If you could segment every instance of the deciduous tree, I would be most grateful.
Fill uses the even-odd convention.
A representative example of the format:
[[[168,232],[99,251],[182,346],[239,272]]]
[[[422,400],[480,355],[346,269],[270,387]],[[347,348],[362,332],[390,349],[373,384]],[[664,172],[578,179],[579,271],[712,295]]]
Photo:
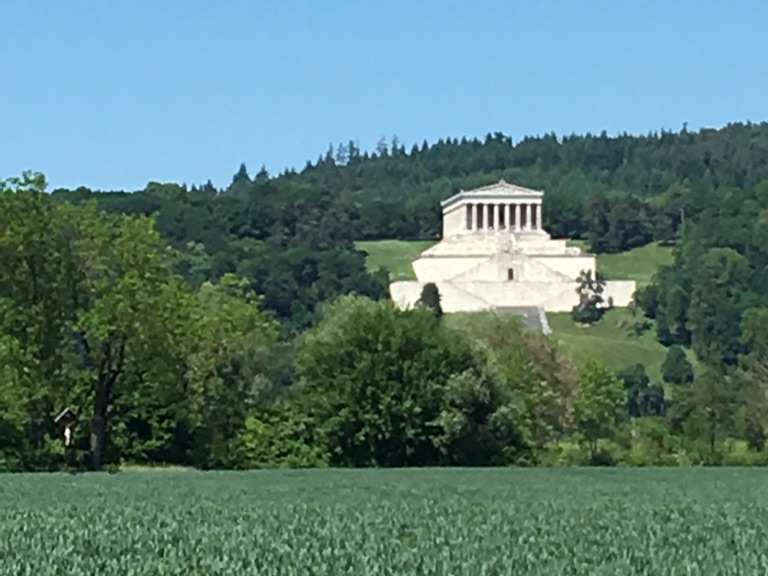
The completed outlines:
[[[598,440],[609,438],[615,431],[617,426],[626,410],[626,398],[623,383],[606,369],[593,361],[589,361],[581,372],[579,379],[579,391],[575,404],[575,422],[577,430],[589,450],[590,457],[593,461],[598,451]]]

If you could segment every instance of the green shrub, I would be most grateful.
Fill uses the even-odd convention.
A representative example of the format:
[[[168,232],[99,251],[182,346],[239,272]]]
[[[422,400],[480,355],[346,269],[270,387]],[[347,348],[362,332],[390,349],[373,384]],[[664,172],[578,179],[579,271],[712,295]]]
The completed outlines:
[[[764,466],[768,465],[768,452],[764,451],[755,451],[750,448],[748,442],[739,440],[729,440],[724,443],[722,463],[727,466]]]
[[[541,466],[548,467],[564,467],[583,466],[589,464],[589,455],[588,451],[581,443],[569,441],[562,441],[548,444],[538,453],[538,461]]]
[[[676,464],[675,452],[677,445],[676,440],[669,430],[666,420],[659,417],[646,417],[634,419],[631,424],[631,448],[628,453],[626,463],[631,466],[668,466]]]

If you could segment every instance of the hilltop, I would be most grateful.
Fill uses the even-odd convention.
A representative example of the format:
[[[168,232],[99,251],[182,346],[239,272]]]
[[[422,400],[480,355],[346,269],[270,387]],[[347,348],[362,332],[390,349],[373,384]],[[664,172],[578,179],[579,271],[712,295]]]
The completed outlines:
[[[643,364],[653,381],[661,381],[661,366],[666,352],[664,346],[657,341],[652,323],[638,332],[635,327],[641,320],[641,314],[637,315],[626,309],[613,309],[600,322],[593,326],[575,324],[568,313],[548,313],[549,324],[553,332],[552,336],[579,365],[589,358],[598,360],[613,370],[619,370],[635,363]],[[600,254],[597,258],[598,269],[607,279],[631,279],[637,281],[639,286],[648,285],[659,267],[672,265],[672,247],[652,243],[628,251],[616,254]],[[415,276],[410,263],[423,251],[432,245],[432,241],[414,241],[385,240],[381,241],[360,241],[355,244],[367,254],[366,265],[372,273],[384,267],[388,272],[391,280],[414,280]],[[587,249],[586,242],[575,240],[574,244]]]
[[[437,240],[440,228],[439,202],[458,191],[504,179],[546,191],[547,203],[542,224],[555,237],[583,240],[596,254],[620,253],[655,241],[669,243],[679,238],[683,221],[692,221],[716,199],[715,191],[750,188],[768,176],[768,124],[745,123],[713,129],[633,135],[625,134],[546,135],[519,139],[497,132],[481,139],[447,138],[406,148],[397,140],[380,144],[374,152],[360,150],[355,142],[337,145],[298,172],[292,169],[274,177],[263,169],[252,175],[243,164],[224,191],[207,184],[151,183],[139,191],[54,190],[54,199],[76,203],[93,200],[109,212],[154,215],[161,233],[180,251],[179,271],[194,284],[232,272],[246,278],[265,299],[265,304],[290,330],[305,328],[315,320],[317,304],[351,290],[379,298],[386,292],[386,279],[366,277],[364,256],[356,251],[352,242],[376,240]]]

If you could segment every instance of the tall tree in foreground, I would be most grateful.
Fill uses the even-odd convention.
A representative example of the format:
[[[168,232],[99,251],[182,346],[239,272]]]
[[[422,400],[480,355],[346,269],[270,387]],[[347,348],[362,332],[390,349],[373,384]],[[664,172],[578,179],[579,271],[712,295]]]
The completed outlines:
[[[330,306],[320,324],[307,334],[298,362],[298,373],[304,388],[307,409],[325,440],[333,464],[355,466],[390,466],[431,465],[443,463],[484,465],[510,463],[526,451],[529,439],[520,398],[490,366],[486,354],[462,334],[449,329],[430,312],[422,308],[400,311],[390,302],[377,302],[358,297],[343,297]]]
[[[760,307],[746,310],[742,322],[742,340],[748,350],[740,359],[740,384],[742,409],[739,414],[739,420],[741,431],[752,449],[759,451],[764,450],[768,433],[768,307]]]
[[[710,464],[721,464],[723,443],[735,430],[736,418],[739,396],[737,388],[738,383],[732,374],[728,374],[719,366],[705,366],[695,378],[689,395],[680,401],[688,405],[688,416],[683,428],[692,447],[692,451],[700,462]]]
[[[80,214],[81,236],[97,240],[83,245],[80,262],[85,295],[75,326],[82,353],[82,387],[79,404],[92,407],[89,444],[92,467],[99,469],[110,446],[116,452],[108,457],[140,460],[190,461],[201,467],[234,465],[232,444],[243,426],[248,413],[268,386],[265,375],[268,351],[278,335],[275,324],[265,316],[246,282],[226,274],[216,286],[205,282],[197,293],[191,293],[172,272],[169,251],[148,218],[121,218],[113,223],[94,213],[90,221]]]
[[[36,464],[49,465],[45,452],[56,434],[52,417],[65,406],[72,406],[80,416],[79,437],[90,453],[92,468],[100,469],[110,445],[118,451],[128,448],[139,421],[155,445],[168,437],[180,410],[183,361],[178,352],[188,307],[184,305],[186,297],[178,279],[171,273],[168,250],[150,219],[144,217],[106,216],[90,204],[79,206],[55,203],[43,193],[44,180],[30,176],[3,189],[0,200],[0,305],[4,312],[0,319],[4,353],[14,374],[7,375],[17,392],[7,397],[21,399],[26,411],[26,433],[31,444],[28,454],[40,453]],[[161,410],[141,410],[141,406],[163,406]],[[116,431],[113,443],[109,442],[110,430]]]
[[[151,430],[149,434],[155,443],[168,436],[181,407],[180,375],[183,370],[182,342],[188,312],[187,297],[178,279],[173,276],[165,244],[150,219],[120,217],[113,220],[104,217],[94,210],[81,210],[65,215],[74,223],[73,230],[77,240],[75,273],[79,279],[79,302],[73,327],[80,351],[81,388],[74,399],[83,407],[90,406],[90,448],[92,468],[99,469],[103,463],[111,426],[121,424],[129,434],[133,421],[142,420]]]
[[[623,383],[609,371],[595,362],[590,360],[581,372],[579,380],[579,394],[575,403],[575,417],[576,429],[588,447],[590,458],[593,462],[598,452],[598,440],[609,438],[615,431],[622,416],[626,411],[626,398]]]
[[[190,338],[187,345],[185,378],[189,388],[189,408],[187,413],[193,442],[192,453],[194,465],[205,468],[237,466],[237,441],[249,414],[261,405],[271,392],[271,383],[267,376],[269,363],[275,361],[271,357],[278,334],[278,325],[262,311],[259,298],[249,289],[247,281],[226,274],[217,284],[205,283],[191,298],[192,307],[189,328]]]
[[[64,250],[63,238],[58,232],[55,217],[44,192],[47,184],[41,174],[26,173],[22,177],[0,182],[0,377],[3,381],[0,403],[0,424],[5,432],[0,437],[0,458],[4,453],[30,467],[42,460],[53,429],[46,417],[55,408],[51,390],[62,383],[67,373],[67,354],[60,344],[69,332],[67,326],[72,318],[73,311],[71,279],[67,272],[71,265],[71,258]]]
[[[425,310],[398,311],[391,302],[376,302],[357,297],[343,297],[328,308],[321,323],[306,336],[304,347],[298,359],[298,374],[310,397],[310,409],[317,425],[321,430],[336,464],[359,466],[375,465],[388,466],[424,465],[438,463],[439,453],[432,441],[434,422],[440,411],[440,390],[453,374],[459,374],[473,367],[473,357],[469,346],[462,340],[452,339],[440,326],[433,314]]]
[[[18,342],[12,337],[0,331],[0,471],[12,471],[20,467],[30,447],[25,434],[29,419],[29,391],[34,388],[26,381],[25,375],[18,362],[19,353],[18,348]]]
[[[518,428],[529,430],[531,444],[535,453],[544,450],[547,444],[555,443],[573,429],[574,401],[578,393],[578,374],[570,359],[560,350],[552,339],[528,330],[516,315],[465,314],[459,316],[461,332],[471,339],[479,342],[489,356],[489,360],[506,393],[518,400],[524,408],[522,413],[518,415]]]

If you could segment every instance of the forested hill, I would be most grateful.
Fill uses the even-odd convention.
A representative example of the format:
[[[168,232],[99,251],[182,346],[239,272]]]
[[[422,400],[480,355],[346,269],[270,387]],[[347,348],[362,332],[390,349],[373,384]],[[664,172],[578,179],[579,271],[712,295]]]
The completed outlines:
[[[653,133],[646,136],[622,135],[610,138],[607,134],[527,137],[514,144],[511,137],[500,133],[490,134],[483,139],[442,139],[430,146],[425,142],[408,150],[394,138],[391,144],[380,141],[375,152],[360,151],[353,141],[330,149],[314,163],[308,163],[300,173],[291,169],[272,179],[263,169],[251,179],[244,165],[233,177],[233,181],[218,201],[219,211],[206,206],[219,193],[209,184],[199,187],[149,184],[145,189],[130,196],[112,194],[103,204],[116,210],[130,212],[170,211],[163,226],[177,238],[214,242],[207,211],[227,215],[228,233],[259,238],[294,233],[305,220],[316,221],[329,212],[340,212],[322,223],[335,239],[350,237],[362,239],[437,237],[440,227],[439,201],[458,190],[488,183],[500,178],[547,191],[545,218],[555,233],[581,235],[586,231],[573,220],[580,216],[585,199],[596,194],[629,194],[652,200],[662,208],[669,195],[686,186],[704,192],[722,187],[749,188],[768,177],[768,123],[731,124],[721,129]],[[75,191],[84,196],[95,194],[84,187]]]
[[[598,135],[526,138],[515,144],[510,137],[500,133],[486,135],[485,140],[449,139],[439,141],[431,147],[424,143],[407,151],[396,142],[387,149],[382,142],[374,155],[361,154],[351,143],[324,157],[298,175],[284,177],[298,184],[332,191],[356,224],[358,238],[430,238],[439,234],[440,218],[438,202],[462,188],[467,189],[500,178],[547,191],[545,217],[547,226],[557,235],[582,236],[587,230],[577,221],[582,214],[585,201],[593,194],[631,194],[654,200],[656,205],[664,207],[664,193],[676,192],[675,184],[705,191],[721,187],[748,187],[768,177],[768,124],[752,125],[734,124],[720,130],[609,137],[605,133]]]
[[[646,136],[605,135],[527,137],[517,142],[498,132],[482,139],[448,139],[407,149],[395,139],[389,144],[381,141],[374,152],[361,151],[353,142],[329,148],[328,152],[299,172],[291,170],[273,178],[263,169],[252,177],[243,164],[226,190],[218,190],[209,183],[201,186],[151,183],[138,192],[95,192],[84,188],[54,191],[55,198],[78,202],[93,198],[106,210],[134,214],[155,214],[160,231],[183,253],[180,271],[195,284],[231,271],[249,280],[256,291],[265,295],[266,307],[298,327],[311,323],[317,303],[349,290],[380,298],[386,291],[386,275],[373,279],[365,273],[363,255],[353,249],[353,240],[391,238],[437,238],[440,228],[439,201],[458,191],[502,179],[547,191],[544,224],[553,235],[588,239],[596,252],[617,252],[655,240],[670,242],[679,237],[681,220],[694,218],[717,198],[714,190],[747,189],[768,177],[768,124],[730,124],[725,129],[653,133]]]
[[[565,463],[768,463],[768,125],[732,125],[721,130],[648,136],[537,138],[515,144],[501,134],[479,141],[445,141],[406,152],[397,142],[368,155],[347,144],[299,173],[249,175],[243,165],[227,189],[154,183],[135,193],[58,190],[48,196],[42,174],[0,181],[0,469],[49,469],[126,461],[187,463],[202,467],[478,465]],[[501,178],[546,190],[545,215],[551,232],[585,238],[596,252],[616,252],[652,241],[674,245],[674,265],[661,267],[649,285],[636,294],[635,314],[618,330],[639,334],[650,330],[667,349],[659,380],[651,381],[638,355],[614,373],[595,363],[573,366],[554,339],[524,331],[515,318],[474,315],[443,318],[437,306],[400,311],[387,301],[387,271],[369,274],[354,241],[363,238],[437,237],[440,200],[454,192]],[[81,417],[70,446],[65,449],[56,417],[67,406]]]

